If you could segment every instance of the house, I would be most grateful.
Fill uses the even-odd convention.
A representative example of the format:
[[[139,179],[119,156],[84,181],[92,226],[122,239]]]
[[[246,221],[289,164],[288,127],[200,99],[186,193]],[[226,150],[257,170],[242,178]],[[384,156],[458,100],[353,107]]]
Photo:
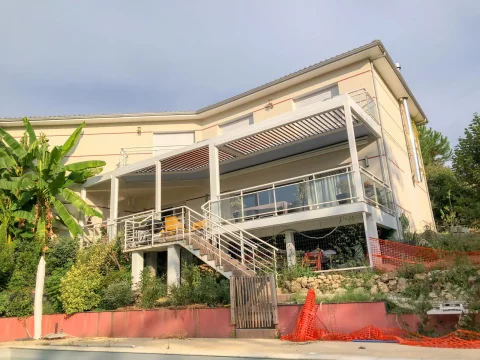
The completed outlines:
[[[140,272],[146,265],[154,271],[165,266],[169,285],[179,282],[181,250],[204,261],[226,276],[269,272],[285,263],[293,265],[299,253],[318,270],[371,266],[373,262],[367,239],[392,236],[401,230],[400,216],[409,219],[411,229],[419,231],[435,226],[421,156],[415,134],[415,126],[427,123],[427,118],[381,41],[373,42],[303,69],[228,99],[195,111],[175,112],[30,118],[35,128],[46,133],[52,142],[62,142],[83,120],[87,123],[80,144],[70,156],[76,159],[103,159],[108,163],[103,173],[91,179],[79,190],[85,199],[104,213],[105,219],[78,219],[85,227],[85,241],[94,239],[106,228],[110,237],[123,236],[125,251],[132,253],[132,274],[134,283],[139,281]],[[2,119],[0,125],[20,136],[23,130],[20,119]]]

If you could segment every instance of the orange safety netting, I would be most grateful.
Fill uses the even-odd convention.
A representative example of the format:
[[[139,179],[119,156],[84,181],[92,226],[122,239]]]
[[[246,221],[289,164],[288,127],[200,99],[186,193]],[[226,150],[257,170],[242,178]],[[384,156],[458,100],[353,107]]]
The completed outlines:
[[[385,240],[374,238],[369,238],[371,253],[374,267],[384,271],[392,271],[401,266],[407,264],[423,264],[427,269],[440,268],[445,268],[453,264],[458,259],[464,257],[468,257],[473,264],[480,264],[480,252],[476,251],[468,252],[452,251],[409,245],[393,241]]]
[[[480,349],[480,333],[462,330],[458,330],[442,337],[436,338],[432,338],[394,328],[379,329],[371,325],[348,334],[330,331],[322,329],[315,329],[316,315],[315,290],[309,290],[305,304],[302,308],[298,317],[296,327],[293,334],[282,336],[281,339],[291,341],[298,342],[318,340],[325,341],[381,341],[396,342],[400,344],[425,347],[448,348],[476,349]]]

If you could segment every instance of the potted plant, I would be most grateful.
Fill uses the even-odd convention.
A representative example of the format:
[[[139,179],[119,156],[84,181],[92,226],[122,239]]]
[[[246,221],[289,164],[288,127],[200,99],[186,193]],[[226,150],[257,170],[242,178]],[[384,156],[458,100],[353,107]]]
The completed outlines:
[[[293,201],[292,206],[293,209],[292,212],[301,211],[303,211],[305,206],[307,205],[307,184],[306,182],[302,182],[297,184],[296,190],[294,194],[295,198],[295,201]]]
[[[348,203],[348,200],[351,196],[350,191],[350,187],[349,182],[347,178],[344,178],[339,180],[336,184],[336,188],[337,192],[336,197],[338,201],[339,204],[344,204]]]
[[[230,201],[230,206],[232,213],[233,217],[236,219],[241,217],[242,216],[241,212],[242,204],[242,200],[240,196],[236,196],[238,197],[231,198]]]

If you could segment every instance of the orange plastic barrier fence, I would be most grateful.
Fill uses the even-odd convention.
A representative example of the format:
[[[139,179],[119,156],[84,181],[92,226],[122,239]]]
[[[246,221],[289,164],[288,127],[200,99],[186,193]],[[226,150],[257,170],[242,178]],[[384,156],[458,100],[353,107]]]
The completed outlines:
[[[470,252],[450,251],[410,245],[405,244],[393,241],[385,240],[374,238],[369,238],[370,248],[372,253],[373,265],[380,270],[387,271],[392,271],[401,266],[407,264],[423,264],[427,269],[438,268],[445,268],[451,265],[459,258],[464,257],[468,257],[473,264],[480,264],[480,252]]]
[[[412,333],[399,329],[390,328],[380,329],[373,326],[368,326],[348,334],[342,333],[332,332],[322,329],[315,329],[316,315],[315,294],[315,290],[309,290],[305,304],[302,308],[297,320],[297,324],[293,334],[282,336],[281,339],[289,341],[300,342],[317,340],[326,341],[343,341],[366,340],[393,341],[404,345],[443,348],[480,349],[480,333],[462,330],[459,330],[442,337],[436,338],[431,338]]]

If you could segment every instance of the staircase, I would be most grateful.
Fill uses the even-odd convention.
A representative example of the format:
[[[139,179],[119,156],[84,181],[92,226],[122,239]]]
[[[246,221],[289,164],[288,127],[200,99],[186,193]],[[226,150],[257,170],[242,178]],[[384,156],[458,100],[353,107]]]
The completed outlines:
[[[276,256],[277,248],[230,222],[223,219],[205,208],[202,214],[186,206],[182,206],[174,209],[174,215],[167,215],[166,211],[160,212],[151,212],[142,216],[125,220],[125,251],[130,251],[138,249],[161,247],[173,242],[177,243],[227,278],[234,276],[253,276],[257,274],[265,274],[274,273],[276,268]],[[172,228],[173,219],[176,225]]]

